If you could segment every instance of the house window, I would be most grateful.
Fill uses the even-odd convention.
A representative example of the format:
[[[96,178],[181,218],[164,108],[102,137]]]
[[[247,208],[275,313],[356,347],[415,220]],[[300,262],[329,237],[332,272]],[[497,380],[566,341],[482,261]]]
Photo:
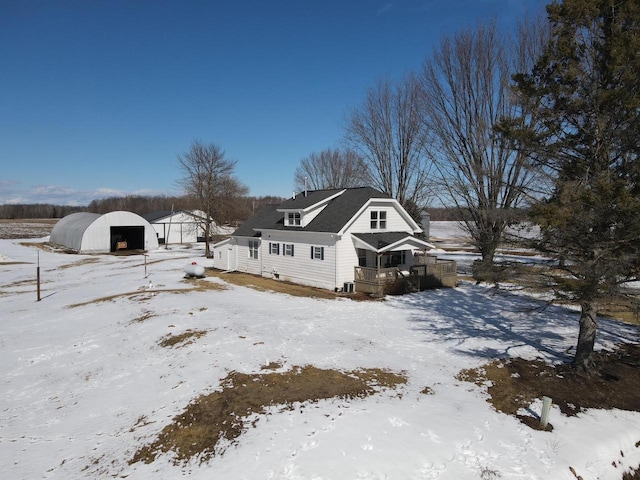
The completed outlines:
[[[367,254],[365,249],[359,249],[357,250],[358,258],[358,266],[362,267],[366,267],[367,265]]]
[[[294,256],[294,244],[283,244],[283,254],[286,256]]]
[[[301,216],[299,212],[292,212],[288,213],[288,225],[291,226],[300,226],[301,222]]]
[[[270,241],[269,246],[269,250],[270,254],[275,255],[279,255],[280,253],[280,244],[278,243],[271,243]]]
[[[387,260],[386,267],[395,267],[406,264],[406,260],[405,251],[394,251],[390,252]]]
[[[256,259],[258,259],[258,250],[259,242],[257,241],[250,240],[249,243],[249,258]]]
[[[311,259],[314,260],[324,260],[324,247],[311,246]]]
[[[386,211],[371,211],[370,218],[370,229],[386,229]]]

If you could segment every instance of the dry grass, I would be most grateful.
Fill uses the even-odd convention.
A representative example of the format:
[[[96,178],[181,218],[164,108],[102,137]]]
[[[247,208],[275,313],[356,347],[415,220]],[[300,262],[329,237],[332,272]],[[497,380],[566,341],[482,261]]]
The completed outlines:
[[[539,360],[527,360],[519,358],[496,360],[481,367],[461,371],[457,378],[487,388],[490,402],[496,410],[515,417],[533,428],[541,428],[538,419],[531,415],[522,415],[522,409],[527,409],[535,399],[540,399],[544,396],[550,397],[564,415],[574,415],[586,408],[618,409],[634,411],[640,411],[640,345],[627,344],[612,352],[605,351],[594,354],[599,371],[588,378],[569,365],[549,365]]]
[[[216,455],[221,455],[249,426],[249,418],[259,414],[265,414],[268,408],[279,406],[283,409],[292,408],[293,404],[333,398],[362,398],[386,389],[392,389],[407,382],[405,375],[377,369],[366,369],[348,372],[318,369],[312,366],[304,366],[282,373],[245,374],[232,371],[221,383],[222,390],[200,396],[194,400],[160,432],[156,440],[140,448],[129,461],[130,465],[137,462],[151,463],[159,454],[172,452],[176,463],[185,462],[197,457],[201,463]],[[259,420],[254,418],[252,426]]]
[[[69,264],[62,265],[58,267],[58,269],[63,270],[76,267],[93,264],[97,263],[101,260],[100,259],[96,257],[91,257],[87,258],[84,258]]]
[[[371,300],[374,298],[369,295],[361,293],[357,293],[350,294],[296,284],[291,282],[262,277],[246,273],[236,272],[232,272],[226,273],[219,270],[209,269],[206,276],[219,278],[224,281],[234,285],[246,287],[261,291],[268,291],[286,294],[299,297],[326,299],[347,298],[355,300]]]
[[[207,330],[193,330],[189,329],[184,332],[176,335],[170,334],[164,337],[160,340],[159,345],[166,348],[171,347],[183,347],[193,343],[198,339],[207,334]]]
[[[155,289],[150,289],[134,292],[115,293],[112,295],[108,295],[83,302],[67,305],[67,308],[83,307],[86,305],[90,305],[98,303],[107,302],[121,298],[127,298],[130,300],[142,302],[149,300],[157,294],[164,293],[186,293],[196,291],[196,292],[215,291],[226,290],[226,286],[212,283],[210,285],[191,288],[177,288]]]
[[[150,318],[157,316],[158,315],[148,310],[143,310],[143,311],[140,316],[137,317],[132,320],[131,323],[142,323]]]
[[[157,294],[165,293],[180,294],[196,291],[200,292],[211,291],[222,291],[228,289],[225,285],[213,282],[201,282],[194,284],[185,280],[185,282],[192,288],[176,289],[143,289],[133,292],[124,292],[97,298],[83,302],[68,305],[67,308],[74,308],[108,301],[112,301],[121,298],[127,298],[133,301],[147,301]]]

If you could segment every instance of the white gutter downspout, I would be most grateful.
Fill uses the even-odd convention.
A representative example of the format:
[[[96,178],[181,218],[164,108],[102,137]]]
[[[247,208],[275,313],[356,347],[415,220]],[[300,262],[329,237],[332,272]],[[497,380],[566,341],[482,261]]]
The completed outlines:
[[[334,281],[335,289],[339,289],[338,278],[338,236],[335,237],[334,248]],[[332,238],[334,237],[332,234]]]
[[[260,265],[260,276],[263,277],[263,262],[262,241],[262,237],[260,237],[259,241],[259,245]]]

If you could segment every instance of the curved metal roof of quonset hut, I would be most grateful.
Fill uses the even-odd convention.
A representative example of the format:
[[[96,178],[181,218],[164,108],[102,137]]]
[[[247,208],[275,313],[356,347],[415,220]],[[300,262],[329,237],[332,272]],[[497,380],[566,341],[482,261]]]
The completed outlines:
[[[109,253],[111,246],[111,227],[144,227],[144,249],[149,250],[158,249],[158,242],[157,235],[152,225],[146,220],[135,213],[124,211],[114,211],[102,215],[85,212],[74,213],[63,218],[53,228],[50,237],[50,242],[61,245],[81,253]]]
[[[65,216],[55,224],[50,235],[50,242],[55,244],[62,245],[68,248],[79,251],[81,250],[83,235],[87,228],[102,215],[99,214],[86,212],[79,212]]]

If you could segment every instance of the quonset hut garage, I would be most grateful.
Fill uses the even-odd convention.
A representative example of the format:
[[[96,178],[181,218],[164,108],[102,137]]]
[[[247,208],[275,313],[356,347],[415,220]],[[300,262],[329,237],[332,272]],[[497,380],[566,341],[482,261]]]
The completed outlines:
[[[71,214],[61,219],[53,228],[50,237],[50,243],[58,244],[80,253],[107,253],[125,250],[153,250],[158,249],[158,241],[156,233],[150,223],[140,216],[131,212],[123,211],[114,211],[102,215],[88,212],[82,212]]]

